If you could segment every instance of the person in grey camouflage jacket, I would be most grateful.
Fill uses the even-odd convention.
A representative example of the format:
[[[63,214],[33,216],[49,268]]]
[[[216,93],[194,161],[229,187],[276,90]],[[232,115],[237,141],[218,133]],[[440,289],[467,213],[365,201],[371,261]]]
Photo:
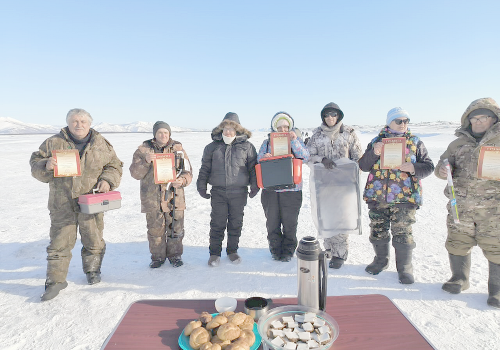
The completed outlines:
[[[141,200],[141,212],[146,213],[147,229],[147,234],[151,256],[150,268],[159,268],[167,258],[173,267],[179,267],[183,265],[181,257],[183,252],[184,222],[184,211],[186,207],[184,191],[184,187],[188,186],[192,180],[192,172],[189,159],[181,143],[172,139],[170,126],[166,122],[158,121],[153,126],[154,138],[143,142],[134,153],[132,163],[129,168],[132,178],[140,180]],[[181,152],[184,162],[184,168],[179,170],[178,178],[168,184],[155,184],[153,163],[151,155],[155,153],[176,153]],[[175,211],[174,208],[174,194],[175,196]]]
[[[434,175],[442,179],[447,179],[447,171],[443,161],[447,158],[451,168],[459,222],[455,222],[450,204],[448,204],[448,215],[447,219],[448,235],[445,246],[448,252],[452,276],[450,280],[443,284],[442,289],[453,294],[457,294],[469,288],[469,278],[471,263],[471,251],[473,246],[478,245],[489,262],[488,298],[487,304],[500,309],[500,178],[483,178],[478,176],[478,167],[481,150],[488,146],[497,147],[500,151],[500,107],[492,98],[482,98],[472,102],[461,117],[461,126],[456,132],[457,139],[452,142],[441,156]],[[450,196],[448,186],[445,190],[445,195]],[[492,164],[498,169],[499,164]]]
[[[90,128],[92,119],[89,113],[82,109],[73,109],[68,112],[66,119],[68,126],[64,128],[57,134],[47,139],[40,145],[39,150],[33,153],[30,159],[31,172],[33,177],[42,182],[49,183],[49,196],[48,207],[51,221],[50,234],[50,242],[47,248],[47,274],[44,293],[41,297],[42,301],[49,300],[58,295],[59,291],[67,287],[66,279],[69,265],[72,255],[71,251],[76,243],[78,227],[83,247],[81,251],[83,270],[86,274],[88,283],[92,285],[101,281],[100,269],[106,246],[103,237],[103,230],[104,226],[103,213],[87,214],[81,212],[78,203],[78,196],[91,193],[96,189],[100,192],[107,192],[118,187],[121,179],[123,163],[119,160],[111,144],[95,130]],[[81,176],[73,177],[54,177],[54,169],[57,163],[52,154],[53,150],[78,149],[80,157]]]
[[[344,157],[357,162],[363,153],[359,140],[355,131],[352,127],[343,124],[344,114],[337,104],[331,102],[324,106],[321,112],[322,124],[315,130],[306,145],[310,153],[310,157],[309,161],[315,163],[321,163],[327,168],[332,168],[334,161]],[[333,236],[324,240],[324,246],[331,256],[329,264],[330,268],[338,269],[342,267],[348,255],[348,234],[342,233]]]

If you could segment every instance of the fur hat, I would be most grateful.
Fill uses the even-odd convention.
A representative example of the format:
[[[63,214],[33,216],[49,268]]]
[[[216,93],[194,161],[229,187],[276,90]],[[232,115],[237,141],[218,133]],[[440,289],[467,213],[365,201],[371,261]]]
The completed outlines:
[[[388,112],[386,121],[386,125],[389,126],[391,122],[398,118],[402,118],[404,117],[410,119],[408,112],[400,107],[395,107]]]
[[[171,135],[171,130],[170,125],[163,121],[158,121],[154,124],[153,129],[153,136],[155,137],[158,130],[162,128],[164,128],[168,130],[170,135]]]
[[[289,114],[285,112],[277,112],[273,117],[271,123],[271,128],[274,132],[278,132],[278,127],[282,125],[286,122],[288,125],[290,131],[294,128],[294,124],[293,120]]]
[[[235,122],[239,124],[240,124],[240,122],[239,118],[237,114],[233,112],[228,112],[223,119],[224,120],[230,120]]]

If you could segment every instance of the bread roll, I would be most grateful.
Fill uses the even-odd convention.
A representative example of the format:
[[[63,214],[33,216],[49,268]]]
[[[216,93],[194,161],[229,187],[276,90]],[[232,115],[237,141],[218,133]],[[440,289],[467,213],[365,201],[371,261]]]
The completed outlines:
[[[219,314],[220,315],[215,316],[211,321],[207,323],[206,328],[206,329],[210,330],[218,327],[228,322],[226,317]]]
[[[254,333],[252,332],[254,331],[246,330],[242,330],[241,334],[240,335],[235,341],[236,342],[242,341],[246,343],[247,345],[251,347],[255,342],[256,338]]]
[[[220,345],[218,344],[214,344],[210,342],[207,342],[202,345],[199,350],[220,350],[222,349]]]
[[[233,324],[239,325],[243,323],[246,319],[247,314],[240,312],[237,313],[228,317],[228,322],[235,323]]]
[[[239,337],[241,333],[241,331],[239,327],[233,323],[226,323],[222,325],[218,328],[217,335],[221,340],[229,340],[231,341]]]
[[[192,321],[188,323],[184,330],[184,334],[187,336],[191,336],[190,335],[194,329],[198,328],[202,326],[202,322],[198,320],[194,321]]]
[[[202,312],[199,319],[202,323],[202,324],[206,325],[208,323],[212,320],[212,315],[207,312]]]
[[[210,335],[208,331],[204,328],[203,327],[199,327],[195,329],[194,329],[191,334],[189,339],[189,343],[192,348],[196,350],[197,350],[205,343],[209,342],[210,340]]]

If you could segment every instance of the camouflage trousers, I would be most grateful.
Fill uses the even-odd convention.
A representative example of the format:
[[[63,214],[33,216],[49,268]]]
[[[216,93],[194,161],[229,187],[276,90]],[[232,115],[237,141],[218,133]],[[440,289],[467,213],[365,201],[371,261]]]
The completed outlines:
[[[50,242],[47,248],[47,280],[51,282],[58,283],[65,281],[68,273],[69,264],[72,257],[72,250],[75,246],[77,235],[77,229],[79,229],[81,240],[83,246],[81,251],[83,272],[101,271],[100,269],[106,246],[103,237],[103,227],[104,229],[103,213],[93,214],[76,213],[70,206],[69,208],[50,213],[51,224],[50,231]]]
[[[152,260],[159,260],[163,261],[167,258],[171,259],[175,257],[180,258],[183,253],[183,246],[182,242],[184,235],[184,210],[175,210],[174,231],[172,233],[172,219],[171,212],[163,212],[159,211],[146,213],[147,229],[148,229],[147,233],[149,244],[149,248]]]
[[[495,264],[500,264],[500,211],[496,208],[479,208],[475,207],[468,210],[460,210],[459,215],[460,222],[455,224],[450,210],[447,217],[448,235],[445,246],[447,250],[450,254],[462,256],[468,255],[473,247],[477,245],[481,248],[485,257],[491,262]]]
[[[369,210],[370,226],[371,227],[370,242],[375,243],[381,240],[387,240],[390,236],[389,229],[392,234],[393,238],[391,239],[395,242],[407,245],[414,243],[412,232],[412,226],[415,222],[416,208],[394,205],[380,205]]]

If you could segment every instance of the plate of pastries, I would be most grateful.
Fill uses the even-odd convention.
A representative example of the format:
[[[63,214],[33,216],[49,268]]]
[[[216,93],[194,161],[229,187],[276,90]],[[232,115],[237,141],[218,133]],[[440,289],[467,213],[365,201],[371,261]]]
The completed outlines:
[[[252,317],[242,312],[226,311],[221,313],[212,313],[205,312],[201,313],[199,318],[190,322],[183,330],[179,337],[179,346],[185,350],[255,350],[260,346],[262,339],[258,332],[257,325]]]

